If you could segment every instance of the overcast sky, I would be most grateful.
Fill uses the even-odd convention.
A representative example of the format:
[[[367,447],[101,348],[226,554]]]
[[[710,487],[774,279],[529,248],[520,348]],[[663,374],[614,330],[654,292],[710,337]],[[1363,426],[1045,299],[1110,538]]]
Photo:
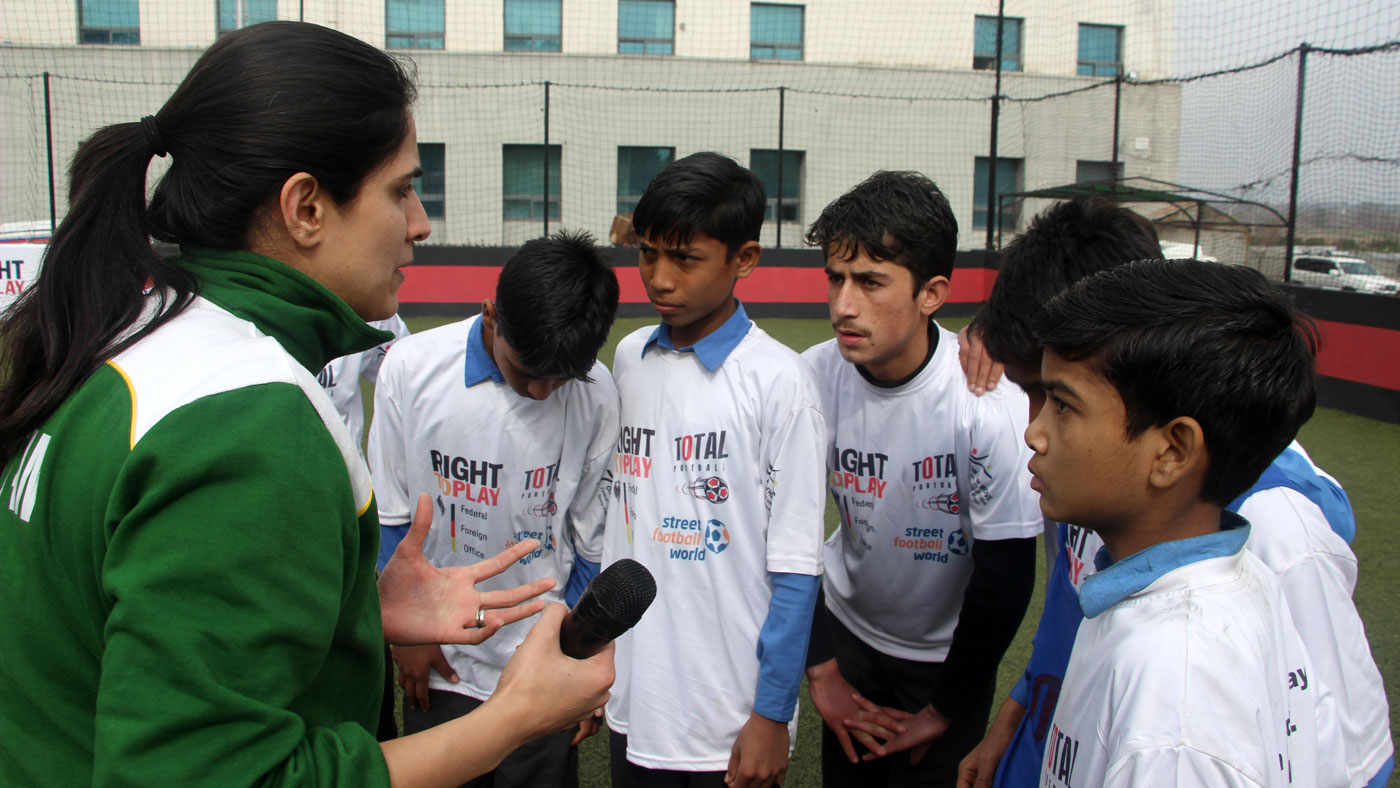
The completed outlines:
[[[1383,202],[1400,204],[1400,81],[1400,50],[1360,57],[1310,54],[1307,65],[1302,160],[1318,159],[1304,168],[1299,197],[1304,202]],[[1298,59],[1294,56],[1266,68],[1185,84],[1182,97],[1181,180],[1188,185],[1219,190],[1255,184],[1240,195],[1275,205],[1287,202],[1292,151]],[[1370,46],[1400,39],[1400,3],[1396,0],[1248,0],[1177,0],[1177,49],[1172,72],[1181,77],[1262,62],[1305,41],[1313,46],[1346,49]]]

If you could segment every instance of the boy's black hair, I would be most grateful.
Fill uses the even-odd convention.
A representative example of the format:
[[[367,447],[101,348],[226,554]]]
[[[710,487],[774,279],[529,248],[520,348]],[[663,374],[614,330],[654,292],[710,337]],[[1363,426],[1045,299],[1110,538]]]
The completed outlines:
[[[826,255],[838,254],[848,262],[863,253],[876,260],[893,262],[910,270],[913,275],[916,292],[934,276],[952,277],[957,240],[958,225],[948,201],[939,188],[923,174],[910,171],[879,171],[828,205],[806,234],[806,243],[821,247]]]
[[[1004,249],[999,271],[988,300],[974,320],[974,331],[980,331],[987,353],[997,361],[1039,370],[1041,350],[1031,326],[1044,304],[1071,285],[1089,275],[1135,260],[1162,257],[1155,227],[1142,216],[1115,203],[1102,200],[1077,199],[1058,203],[1037,215],[1026,230]]]
[[[728,157],[712,152],[699,152],[676,161],[657,174],[648,185],[633,213],[633,226],[638,235],[682,244],[687,243],[698,233],[723,241],[731,258],[745,242],[758,241],[765,213],[766,195],[760,178]]]
[[[524,370],[533,377],[563,376],[590,382],[588,374],[608,336],[619,304],[619,284],[611,264],[587,232],[562,232],[552,236],[528,241],[507,261],[500,274],[496,290],[497,331],[516,353]]]
[[[1069,361],[1089,361],[1118,391],[1126,408],[1126,434],[1131,437],[1183,415],[1197,420],[1203,431],[1210,462],[1199,497],[1223,507],[1244,492],[1289,443],[1314,411],[1318,334],[1310,319],[1295,310],[1288,298],[1259,272],[1245,267],[1189,260],[1141,260],[1090,275],[1050,301],[1034,322],[1035,335],[1044,346]]]

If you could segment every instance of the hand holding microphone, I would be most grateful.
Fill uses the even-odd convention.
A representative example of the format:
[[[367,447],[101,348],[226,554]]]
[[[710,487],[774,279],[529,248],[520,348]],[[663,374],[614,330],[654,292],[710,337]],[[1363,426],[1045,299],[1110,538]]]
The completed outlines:
[[[636,623],[655,597],[655,581],[644,566],[628,558],[614,563],[593,579],[573,610],[566,612],[563,604],[550,605],[508,663],[488,704],[512,709],[524,725],[525,740],[563,729],[589,718],[606,703],[614,675],[609,643]]]
[[[637,623],[655,598],[656,586],[653,576],[643,565],[634,560],[624,558],[610,565],[591,581],[575,606],[561,624],[560,647],[564,654],[575,659],[587,659]]]

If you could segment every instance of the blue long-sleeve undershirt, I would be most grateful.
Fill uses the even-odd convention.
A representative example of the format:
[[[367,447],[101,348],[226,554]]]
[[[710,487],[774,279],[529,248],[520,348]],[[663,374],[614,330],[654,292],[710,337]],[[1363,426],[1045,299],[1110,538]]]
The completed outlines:
[[[590,561],[576,555],[574,566],[567,580],[565,588],[565,602],[571,608],[575,605],[593,578],[599,574],[601,567],[600,563]]]
[[[760,632],[756,652],[760,663],[754,711],[766,718],[779,722],[789,722],[794,715],[807,652],[812,617],[820,585],[820,576],[789,573],[771,572],[773,591],[768,613]]]
[[[397,526],[381,524],[380,540],[377,564],[378,569],[382,572],[385,566],[399,544],[407,534],[410,528],[410,524],[397,525]]]

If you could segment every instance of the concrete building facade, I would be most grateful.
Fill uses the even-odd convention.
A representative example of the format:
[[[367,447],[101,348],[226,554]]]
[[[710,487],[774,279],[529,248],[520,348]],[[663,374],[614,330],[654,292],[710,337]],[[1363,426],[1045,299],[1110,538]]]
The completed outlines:
[[[940,183],[959,217],[963,248],[982,247],[994,73],[988,43],[998,8],[993,0],[809,0],[806,4],[703,0],[140,0],[133,37],[128,0],[19,0],[0,4],[0,97],[3,101],[0,222],[35,220],[49,216],[49,171],[56,181],[55,212],[62,219],[66,163],[81,140],[103,125],[153,114],[220,29],[272,16],[326,24],[414,60],[421,89],[415,113],[427,177],[419,190],[434,211],[432,244],[513,245],[541,233],[549,210],[549,229],[587,229],[603,237],[654,168],[696,150],[718,150],[761,172],[782,224],[767,222],[763,243],[793,248],[822,207],[876,169],[918,169]],[[1118,162],[1117,173],[1176,179],[1181,88],[1173,83],[1141,84],[1170,75],[1175,5],[1170,2],[1007,0],[1005,7],[997,189],[1002,192],[1065,184]],[[544,189],[545,135],[549,141],[552,188]],[[1008,216],[1007,230],[1029,216]],[[1115,90],[1114,72],[1130,78]],[[776,176],[784,179],[780,210]]]

